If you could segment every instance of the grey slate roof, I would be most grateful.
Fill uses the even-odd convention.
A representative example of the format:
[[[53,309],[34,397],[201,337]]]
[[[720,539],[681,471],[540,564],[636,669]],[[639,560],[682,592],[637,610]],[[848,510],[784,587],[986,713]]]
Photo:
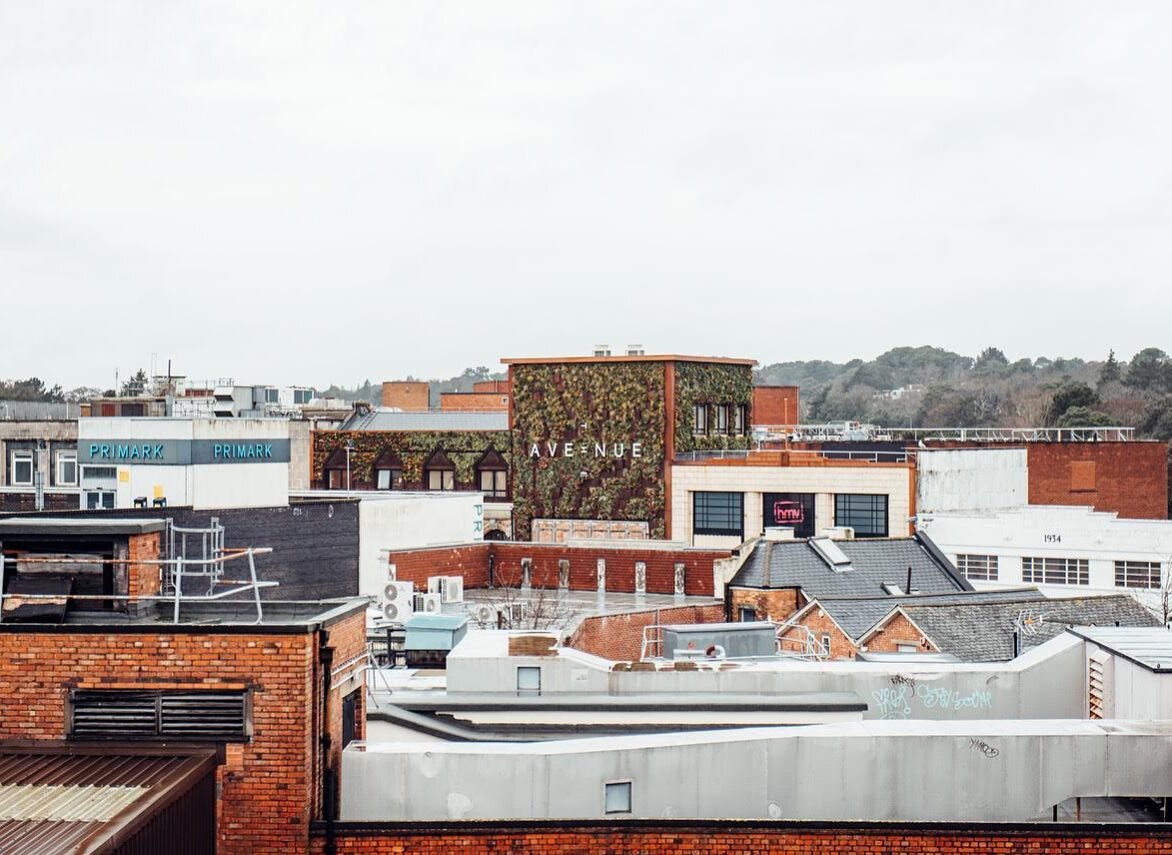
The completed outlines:
[[[905,538],[846,540],[834,542],[851,561],[851,570],[836,571],[819,556],[808,540],[782,541],[778,542],[760,541],[730,583],[731,587],[767,589],[800,588],[808,599],[828,597],[883,597],[885,583],[902,589],[907,583],[908,567],[912,568],[912,589],[925,593],[954,593],[973,589],[927,537],[922,535]]]
[[[339,429],[345,431],[508,431],[508,412],[430,411],[408,412],[386,409],[373,409],[367,413],[356,413],[346,420]]]
[[[1020,615],[1027,610],[1043,620],[1034,633],[1022,635],[1022,651],[1034,647],[1060,634],[1069,626],[1113,626],[1152,627],[1160,622],[1130,594],[1122,594],[1056,599],[1008,601],[945,605],[903,605],[903,611],[941,650],[969,662],[1007,661],[1013,658],[1013,629]]]
[[[1022,604],[1023,609],[1028,601],[1045,600],[1044,595],[1035,588],[1002,591],[958,592],[939,594],[922,594],[908,597],[887,595],[875,597],[816,597],[817,605],[830,615],[839,626],[854,640],[858,640],[898,606],[930,605],[935,606],[998,602],[1010,602]]]

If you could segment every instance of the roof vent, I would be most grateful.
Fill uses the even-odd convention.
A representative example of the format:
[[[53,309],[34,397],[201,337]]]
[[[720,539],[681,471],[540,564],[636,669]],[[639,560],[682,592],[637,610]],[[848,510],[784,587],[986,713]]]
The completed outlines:
[[[598,357],[607,357],[611,356],[611,351],[609,345],[605,344],[595,344],[593,350],[593,356]]]
[[[790,541],[795,539],[795,529],[792,527],[766,527],[764,530],[764,540],[770,542]]]
[[[846,572],[853,569],[850,558],[831,539],[824,537],[819,537],[808,540],[810,545],[824,562],[828,564],[833,571],[840,572]]]
[[[855,540],[855,533],[853,528],[848,526],[827,527],[820,532],[819,537],[828,538],[832,540]]]
[[[627,347],[627,356],[641,356],[646,355],[642,344],[629,344]]]

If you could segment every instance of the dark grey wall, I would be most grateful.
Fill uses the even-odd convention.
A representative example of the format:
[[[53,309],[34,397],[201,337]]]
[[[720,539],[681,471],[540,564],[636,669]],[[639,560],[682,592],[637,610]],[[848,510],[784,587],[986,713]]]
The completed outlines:
[[[273,554],[257,556],[258,574],[262,580],[279,582],[279,587],[262,590],[262,598],[273,600],[314,600],[358,594],[358,562],[359,534],[357,501],[316,500],[297,503],[287,507],[207,510],[196,511],[186,507],[92,511],[47,511],[42,516],[77,518],[93,517],[116,518],[171,518],[178,527],[206,527],[215,516],[224,527],[226,547],[272,547]],[[227,563],[226,577],[236,579],[247,573],[247,562],[243,559]],[[0,518],[17,515],[0,513]]]

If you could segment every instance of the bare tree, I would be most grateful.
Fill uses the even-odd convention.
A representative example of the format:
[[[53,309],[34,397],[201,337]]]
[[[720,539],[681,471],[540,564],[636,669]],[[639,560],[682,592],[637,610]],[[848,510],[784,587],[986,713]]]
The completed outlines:
[[[479,623],[505,629],[545,630],[561,627],[570,622],[580,611],[570,602],[568,587],[559,586],[554,589],[543,585],[532,586],[529,569],[524,566],[518,574],[497,573],[498,586],[492,589],[492,598],[486,609],[479,607],[475,613]]]

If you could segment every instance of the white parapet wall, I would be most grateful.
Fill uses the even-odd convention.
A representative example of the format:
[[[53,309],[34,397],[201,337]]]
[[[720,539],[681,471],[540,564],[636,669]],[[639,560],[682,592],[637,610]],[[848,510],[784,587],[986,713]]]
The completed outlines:
[[[761,818],[815,820],[972,821],[1018,821],[1040,817],[1054,805],[1076,796],[1158,796],[1172,791],[1172,722],[1070,721],[1043,720],[954,722],[895,721],[615,737],[535,743],[353,743],[342,754],[342,820],[365,822],[408,820],[606,818],[606,784],[630,784],[630,810],[620,816],[639,818]]]
[[[1070,634],[1063,634],[1007,663],[917,663],[913,656],[901,663],[813,662],[791,660],[727,663],[701,663],[697,671],[610,671],[611,662],[571,649],[559,648],[557,656],[507,656],[507,636],[503,633],[473,631],[450,652],[447,661],[447,693],[516,694],[518,667],[539,667],[541,691],[570,699],[576,694],[592,695],[719,694],[854,693],[868,705],[865,719],[902,719],[947,720],[1081,718],[1086,715],[1084,646],[1082,640]]]
[[[973,448],[958,449],[920,450],[917,454],[917,513],[1006,510],[1025,506],[1028,501],[1027,449]]]

